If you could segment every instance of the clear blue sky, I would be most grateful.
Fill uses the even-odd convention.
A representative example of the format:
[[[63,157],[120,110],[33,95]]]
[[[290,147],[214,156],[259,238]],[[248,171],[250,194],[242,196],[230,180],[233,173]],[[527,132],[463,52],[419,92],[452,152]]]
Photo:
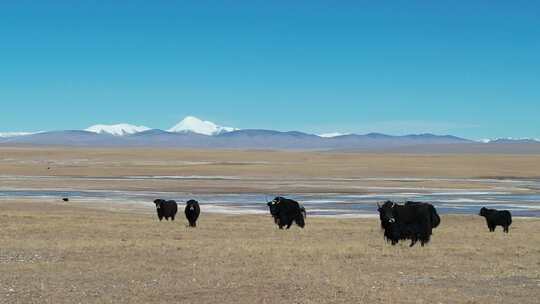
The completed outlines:
[[[20,1],[0,1],[0,131],[24,131],[85,128],[92,124],[125,122],[167,129],[188,114],[234,127],[308,131],[317,133],[334,131],[363,133],[375,131],[393,134],[427,132],[446,133],[473,138],[506,137],[540,137],[540,5],[537,1],[224,1]]]

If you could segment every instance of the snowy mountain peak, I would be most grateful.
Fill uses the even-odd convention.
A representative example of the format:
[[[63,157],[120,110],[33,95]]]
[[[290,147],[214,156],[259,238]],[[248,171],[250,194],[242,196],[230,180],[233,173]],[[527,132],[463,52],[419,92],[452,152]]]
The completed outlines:
[[[521,138],[505,137],[505,138],[485,139],[481,139],[480,142],[485,143],[507,143],[516,142],[514,143],[521,142],[525,142],[540,143],[540,139],[536,138]]]
[[[326,138],[332,138],[346,135],[350,135],[350,133],[330,132],[332,133],[328,133],[318,134],[319,137]]]
[[[191,116],[187,116],[180,122],[167,131],[172,132],[180,133],[185,132],[191,132],[199,134],[208,135],[216,135],[237,130],[236,128],[219,126],[212,122],[208,121],[204,121],[198,118]]]
[[[119,124],[107,125],[97,124],[99,125],[94,125],[84,130],[86,131],[101,134],[109,134],[115,136],[122,136],[126,135],[133,134],[145,131],[150,130],[150,128],[143,126],[137,126],[124,123]]]
[[[22,136],[35,134],[40,132],[0,132],[0,138],[8,138]]]

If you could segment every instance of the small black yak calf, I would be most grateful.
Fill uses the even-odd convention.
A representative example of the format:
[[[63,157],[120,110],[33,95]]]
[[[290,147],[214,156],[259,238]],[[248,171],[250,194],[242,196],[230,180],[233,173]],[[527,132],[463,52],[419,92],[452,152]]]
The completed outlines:
[[[406,202],[405,205],[400,205],[388,200],[382,205],[377,204],[380,218],[381,226],[384,231],[384,235],[385,239],[395,245],[401,240],[411,239],[410,247],[414,246],[419,239],[422,247],[429,242],[432,234],[432,229],[437,227],[440,223],[440,218],[436,210],[433,205],[427,203],[413,202]]]
[[[511,213],[507,210],[503,210],[499,211],[495,209],[490,209],[483,207],[480,211],[479,215],[485,217],[490,232],[494,232],[497,226],[502,226],[505,233],[509,233],[509,228],[512,223]]]
[[[299,227],[304,228],[306,222],[304,221],[306,214],[305,208],[295,201],[291,199],[287,199],[282,197],[276,197],[275,199],[267,203],[274,221],[279,227],[279,229],[283,229],[284,225],[288,230],[290,227],[294,221]]]
[[[196,222],[200,214],[200,210],[199,203],[195,200],[188,200],[186,204],[185,211],[185,215],[189,223],[190,228],[191,227],[196,227]]]
[[[158,217],[161,222],[164,217],[168,221],[170,217],[172,221],[174,221],[177,211],[178,207],[176,201],[172,200],[155,199],[154,202],[156,206],[156,209]]]

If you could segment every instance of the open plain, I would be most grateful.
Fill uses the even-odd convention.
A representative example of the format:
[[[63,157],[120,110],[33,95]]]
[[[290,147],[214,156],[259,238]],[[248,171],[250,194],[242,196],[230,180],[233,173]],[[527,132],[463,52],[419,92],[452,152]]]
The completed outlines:
[[[394,247],[385,242],[377,218],[321,218],[308,216],[306,228],[279,232],[269,215],[235,215],[202,213],[198,229],[188,229],[182,214],[176,222],[158,222],[153,209],[143,205],[102,203],[80,199],[64,203],[59,198],[41,197],[1,197],[0,202],[0,303],[357,303],[538,303],[540,295],[540,224],[538,218],[516,218],[509,234],[489,233],[482,218],[474,215],[444,215],[428,246],[409,248],[407,242]],[[474,189],[495,187],[486,180],[514,179],[537,180],[540,174],[540,155],[418,155],[311,152],[90,149],[51,147],[2,147],[0,151],[0,189],[61,189],[90,190],[171,191],[197,194],[226,193],[322,193],[369,194],[375,189],[402,188]]]
[[[153,212],[129,209],[97,207],[93,205],[52,202],[2,201],[0,205],[1,232],[0,239],[0,303],[404,303],[537,303],[540,296],[540,235],[540,221],[535,219],[517,219],[508,236],[499,231],[488,233],[482,218],[473,216],[443,216],[441,227],[436,230],[431,243],[426,247],[409,248],[404,244],[393,247],[384,242],[377,219],[331,219],[309,218],[305,230],[294,227],[289,231],[278,231],[269,216],[236,216],[203,214],[197,229],[187,228],[183,217],[174,222],[158,222]]]
[[[482,179],[540,179],[540,155],[470,154],[382,154],[290,151],[190,150],[170,149],[74,148],[52,147],[0,147],[0,177],[4,188],[56,188],[171,191],[194,193],[301,193],[309,192],[369,193],[369,187],[406,187],[412,184],[416,187],[469,188],[476,188],[483,185]]]

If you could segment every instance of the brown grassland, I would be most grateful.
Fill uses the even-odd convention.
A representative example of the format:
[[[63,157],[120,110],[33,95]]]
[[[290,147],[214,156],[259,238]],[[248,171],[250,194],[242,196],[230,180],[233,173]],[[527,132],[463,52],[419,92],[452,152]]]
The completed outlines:
[[[415,187],[474,188],[481,186],[479,182],[417,181],[344,180],[334,181],[330,179],[407,177],[422,178],[540,178],[540,155],[522,155],[446,154],[442,155],[398,154],[381,154],[287,151],[186,150],[164,149],[101,149],[46,147],[0,147],[0,174],[6,176],[52,176],[56,179],[20,180],[3,179],[1,186],[15,188],[56,188],[130,190],[172,191],[194,193],[315,193],[319,192],[348,193],[367,193],[366,188],[374,186],[392,187],[409,186],[413,183]],[[120,176],[178,176],[234,176],[240,179],[192,180],[106,180]],[[100,179],[78,179],[72,177],[100,177]]]
[[[181,149],[136,149],[114,148],[109,149],[48,147],[0,147],[0,163],[3,174],[39,175],[90,176],[175,175],[225,175],[271,177],[341,177],[402,177],[400,176],[461,178],[468,177],[540,177],[540,155],[470,154],[400,154],[286,151],[197,150]],[[51,166],[52,172],[46,168]]]
[[[197,229],[188,229],[182,214],[176,222],[158,222],[153,210],[142,206],[95,204],[81,200],[66,203],[44,199],[0,199],[0,303],[540,303],[540,220],[516,218],[508,236],[499,229],[491,234],[480,216],[443,216],[429,246],[409,248],[407,242],[394,247],[385,242],[377,219],[344,219],[308,217],[306,229],[277,230],[270,216],[202,214]],[[490,187],[479,182],[434,180],[413,181],[371,180],[345,180],[367,177],[470,178],[538,178],[540,174],[540,155],[418,155],[309,152],[162,150],[128,149],[94,149],[47,147],[1,147],[0,152],[0,186],[5,189],[36,188],[184,191],[192,193],[282,193],[321,192],[368,193],[371,186],[392,187],[401,186],[459,188]],[[114,177],[139,175],[236,176],[239,180],[127,180]],[[12,178],[42,176],[54,178]]]
[[[232,216],[203,214],[197,229],[186,228],[183,217],[175,222],[158,222],[151,210],[113,209],[79,203],[8,201],[0,201],[0,302],[5,303],[538,303],[540,290],[540,220],[516,219],[509,235],[505,235],[499,230],[489,234],[482,219],[475,216],[443,216],[441,227],[437,228],[429,246],[408,248],[406,243],[393,247],[385,242],[376,219],[331,219],[309,218],[306,230],[295,227],[288,231],[278,231],[269,216]]]

